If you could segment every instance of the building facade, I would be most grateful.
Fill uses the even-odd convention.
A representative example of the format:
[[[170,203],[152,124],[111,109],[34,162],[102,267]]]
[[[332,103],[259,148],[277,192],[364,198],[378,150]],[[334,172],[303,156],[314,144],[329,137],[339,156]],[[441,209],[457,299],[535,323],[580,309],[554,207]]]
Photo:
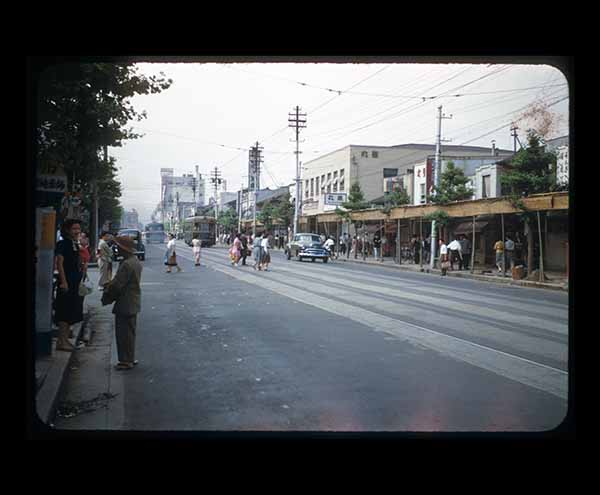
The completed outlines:
[[[302,197],[302,210],[304,216],[313,216],[336,208],[326,204],[326,195],[334,193],[348,194],[351,182],[358,181],[366,201],[373,201],[383,196],[394,183],[399,184],[409,195],[413,204],[423,204],[431,190],[435,146],[424,144],[407,144],[387,147],[377,146],[349,145],[304,164],[302,171],[301,189]],[[480,147],[464,146],[443,146],[442,172],[450,160],[465,170],[466,175],[475,175],[476,167],[512,155],[512,151]]]
[[[174,169],[170,168],[161,168],[161,185],[160,222],[169,222],[180,223],[183,218],[193,215],[196,210],[205,205],[205,180],[196,167],[196,174],[189,173],[178,176],[174,176]]]

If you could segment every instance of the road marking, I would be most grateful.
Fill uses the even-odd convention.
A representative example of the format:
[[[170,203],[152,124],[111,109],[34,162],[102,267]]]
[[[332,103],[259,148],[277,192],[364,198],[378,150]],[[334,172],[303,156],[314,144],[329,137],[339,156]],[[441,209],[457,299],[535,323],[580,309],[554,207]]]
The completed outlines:
[[[553,342],[543,342],[544,348],[540,350],[540,339],[544,339],[541,335],[534,337],[518,333],[518,328],[513,332],[508,332],[503,329],[498,330],[493,324],[477,323],[461,320],[459,316],[449,319],[440,324],[440,317],[433,308],[426,310],[378,298],[376,294],[368,296],[364,294],[316,283],[311,283],[304,280],[291,279],[287,277],[282,283],[327,296],[345,299],[348,303],[365,307],[403,317],[424,320],[425,324],[443,325],[446,329],[463,334],[467,337],[484,337],[501,345],[512,347],[521,352],[538,353],[548,358],[567,362],[567,345]]]
[[[562,399],[568,399],[568,373],[564,371],[514,355],[428,329],[423,327],[378,314],[368,310],[313,294],[307,293],[299,294],[297,289],[263,277],[259,277],[249,272],[243,272],[230,268],[215,266],[215,270],[242,281],[262,287],[289,298],[357,322],[377,331],[391,334],[414,345],[426,347],[450,358],[468,363],[526,385],[552,394]]]
[[[419,294],[414,294],[407,290],[398,290],[387,287],[383,288],[363,282],[356,282],[348,279],[340,280],[339,277],[332,277],[322,273],[322,274],[312,276],[323,282],[327,282],[361,290],[370,290],[376,294],[384,290],[386,295],[393,296],[421,303],[427,303],[431,304],[433,308],[440,307],[477,314],[482,311],[481,307],[474,304],[465,303],[459,303],[455,301],[447,301],[442,298],[438,298]],[[549,321],[540,322],[538,319],[523,315],[516,315],[490,308],[485,308],[485,314],[498,320],[505,321],[518,325],[526,323],[530,326],[543,331],[551,331],[558,334],[564,335],[568,335],[568,325]],[[299,269],[287,267],[279,267],[278,271],[283,271],[299,275],[308,276]]]

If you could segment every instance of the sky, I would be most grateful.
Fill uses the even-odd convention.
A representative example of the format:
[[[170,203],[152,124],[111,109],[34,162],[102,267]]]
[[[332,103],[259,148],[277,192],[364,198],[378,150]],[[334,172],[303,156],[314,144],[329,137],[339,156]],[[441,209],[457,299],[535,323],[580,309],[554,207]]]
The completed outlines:
[[[490,147],[493,139],[497,148],[513,150],[510,125],[534,100],[555,103],[550,109],[562,118],[562,123],[553,137],[568,135],[568,83],[561,71],[549,65],[502,64],[298,63],[145,63],[135,65],[141,73],[148,76],[162,73],[173,80],[171,87],[157,94],[135,96],[130,100],[137,112],[146,111],[147,118],[128,125],[145,136],[124,143],[123,147],[109,148],[109,154],[116,158],[123,192],[121,203],[126,210],[137,209],[142,223],[147,223],[160,198],[160,168],[173,168],[176,176],[194,172],[196,164],[206,178],[216,166],[227,181],[227,191],[236,191],[248,182],[248,148],[258,142],[264,149],[260,187],[274,188],[292,183],[296,177],[295,131],[288,127],[288,116],[298,105],[306,117],[306,128],[300,131],[300,162],[306,162],[350,144],[385,146],[413,143],[436,144],[438,106],[448,118],[442,119],[442,139],[452,140],[442,144]],[[524,144],[527,122],[519,122],[519,137]],[[207,182],[207,198],[211,191]]]

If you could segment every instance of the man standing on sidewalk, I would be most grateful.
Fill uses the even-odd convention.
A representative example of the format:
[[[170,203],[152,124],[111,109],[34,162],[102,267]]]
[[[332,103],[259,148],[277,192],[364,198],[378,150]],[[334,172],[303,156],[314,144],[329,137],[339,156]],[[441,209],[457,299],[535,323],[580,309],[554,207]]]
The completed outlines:
[[[511,238],[511,237],[507,235],[506,238],[505,246],[506,256],[506,260],[511,270],[514,266],[514,250],[515,246],[514,242]]]
[[[135,244],[132,238],[124,236],[116,236],[115,242],[124,259],[121,263],[114,279],[106,285],[102,298],[102,304],[106,305],[115,302],[112,312],[115,316],[115,324],[118,358],[119,362],[115,367],[119,370],[128,370],[138,363],[135,359],[135,344],[137,320],[137,314],[141,309],[141,290],[140,285],[142,266],[135,254]]]
[[[496,267],[498,268],[498,272],[502,272],[503,271],[504,261],[503,259],[504,255],[504,244],[502,240],[500,240],[495,243],[494,247],[496,254]]]
[[[375,233],[373,240],[373,244],[375,261],[380,260],[378,261],[382,261],[384,260],[380,257],[381,253],[381,239],[379,233]]]
[[[471,255],[471,243],[469,239],[463,234],[459,242],[461,246],[462,258],[461,263],[460,270],[469,270],[469,263]]]
[[[448,244],[448,248],[450,251],[450,267],[453,272],[454,270],[454,263],[457,262],[460,268],[462,264],[462,257],[461,246],[459,242],[455,239]]]

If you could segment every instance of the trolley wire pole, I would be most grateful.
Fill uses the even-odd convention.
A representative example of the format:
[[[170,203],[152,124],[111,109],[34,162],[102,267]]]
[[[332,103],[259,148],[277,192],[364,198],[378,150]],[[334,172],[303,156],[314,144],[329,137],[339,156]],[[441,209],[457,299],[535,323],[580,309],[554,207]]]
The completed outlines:
[[[299,154],[301,153],[299,150],[299,130],[306,127],[306,114],[300,113],[300,106],[295,106],[295,113],[289,113],[288,116],[289,127],[295,128],[296,156],[296,181],[294,221],[294,230],[293,234],[296,235],[298,231],[299,209],[301,199],[300,186],[300,175]]]

